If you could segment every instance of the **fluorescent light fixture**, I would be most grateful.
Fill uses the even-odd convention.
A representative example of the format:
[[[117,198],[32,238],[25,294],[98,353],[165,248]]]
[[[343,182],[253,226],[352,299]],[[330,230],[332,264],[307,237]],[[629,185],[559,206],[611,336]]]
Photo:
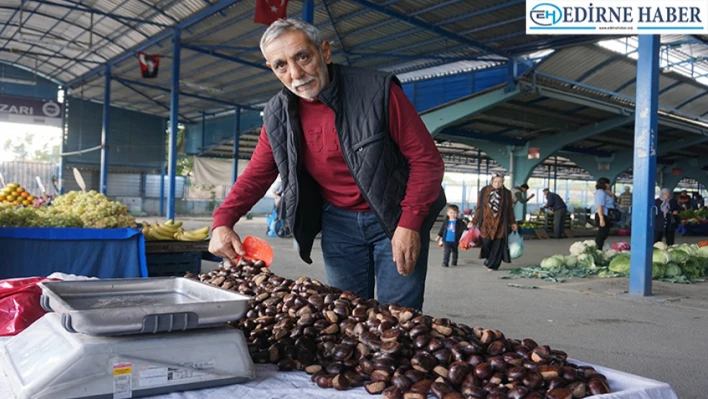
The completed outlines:
[[[35,86],[37,82],[28,80],[11,78],[7,77],[0,77],[0,82],[11,83]]]

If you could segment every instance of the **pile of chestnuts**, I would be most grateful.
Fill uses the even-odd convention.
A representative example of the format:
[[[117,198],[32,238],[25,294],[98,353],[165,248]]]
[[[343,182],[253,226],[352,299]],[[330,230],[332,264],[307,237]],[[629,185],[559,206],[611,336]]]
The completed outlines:
[[[567,361],[567,353],[537,343],[531,339],[516,340],[507,338],[500,331],[458,324],[444,318],[434,318],[396,304],[381,304],[373,299],[365,299],[306,277],[293,280],[275,275],[260,261],[251,262],[242,260],[237,265],[222,261],[219,269],[198,275],[190,274],[186,276],[252,297],[245,317],[231,324],[242,330],[248,342],[248,348],[254,362],[275,364],[283,371],[300,370],[312,375],[312,381],[320,387],[344,390],[362,386],[370,394],[379,394],[388,399],[426,399],[430,393],[439,399],[575,399],[611,392],[606,377],[591,367],[579,366]]]

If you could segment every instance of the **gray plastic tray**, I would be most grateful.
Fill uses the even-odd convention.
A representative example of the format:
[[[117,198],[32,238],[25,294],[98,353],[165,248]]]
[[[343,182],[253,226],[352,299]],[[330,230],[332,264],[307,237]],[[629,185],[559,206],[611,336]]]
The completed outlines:
[[[41,301],[43,309],[61,314],[62,324],[67,331],[99,336],[109,336],[178,331],[219,326],[227,322],[241,319],[247,310],[249,297],[189,279],[170,277],[162,278],[111,279],[63,282],[49,282],[39,283],[43,293]]]

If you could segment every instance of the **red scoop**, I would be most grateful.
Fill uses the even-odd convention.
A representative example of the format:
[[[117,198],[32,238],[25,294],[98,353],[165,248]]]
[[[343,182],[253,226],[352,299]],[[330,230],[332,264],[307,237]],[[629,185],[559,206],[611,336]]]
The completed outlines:
[[[262,260],[268,268],[272,263],[274,256],[271,246],[264,240],[260,238],[252,236],[246,236],[242,243],[246,255],[242,257],[247,260]]]

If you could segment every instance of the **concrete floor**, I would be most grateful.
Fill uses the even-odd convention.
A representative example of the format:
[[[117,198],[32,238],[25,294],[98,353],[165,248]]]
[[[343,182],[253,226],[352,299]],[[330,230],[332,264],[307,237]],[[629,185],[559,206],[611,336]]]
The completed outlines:
[[[501,280],[505,269],[537,264],[545,257],[558,253],[568,254],[568,247],[579,239],[527,240],[523,257],[508,265],[504,264],[500,272],[487,272],[478,259],[478,249],[460,253],[460,267],[441,268],[442,249],[431,243],[424,312],[435,317],[445,317],[470,325],[497,329],[514,338],[531,337],[537,341],[565,351],[573,358],[670,383],[681,399],[708,399],[708,373],[705,366],[705,358],[708,354],[708,282],[691,285],[684,285],[654,282],[654,297],[638,298],[627,295],[628,280],[624,278],[603,279],[595,278],[570,280],[564,283],[550,283],[539,280]],[[291,278],[304,275],[326,281],[319,243],[314,244],[313,265],[307,265],[298,258],[291,239],[267,238],[275,250],[274,273]],[[261,219],[240,222],[237,226],[241,236],[250,235],[265,237],[265,221]],[[538,289],[509,288],[508,283],[535,285]],[[204,225],[209,219],[190,219],[186,224]],[[678,238],[679,242],[697,242],[700,238]],[[202,268],[208,269],[216,265],[205,261]],[[610,242],[619,241],[620,237],[610,237]]]

